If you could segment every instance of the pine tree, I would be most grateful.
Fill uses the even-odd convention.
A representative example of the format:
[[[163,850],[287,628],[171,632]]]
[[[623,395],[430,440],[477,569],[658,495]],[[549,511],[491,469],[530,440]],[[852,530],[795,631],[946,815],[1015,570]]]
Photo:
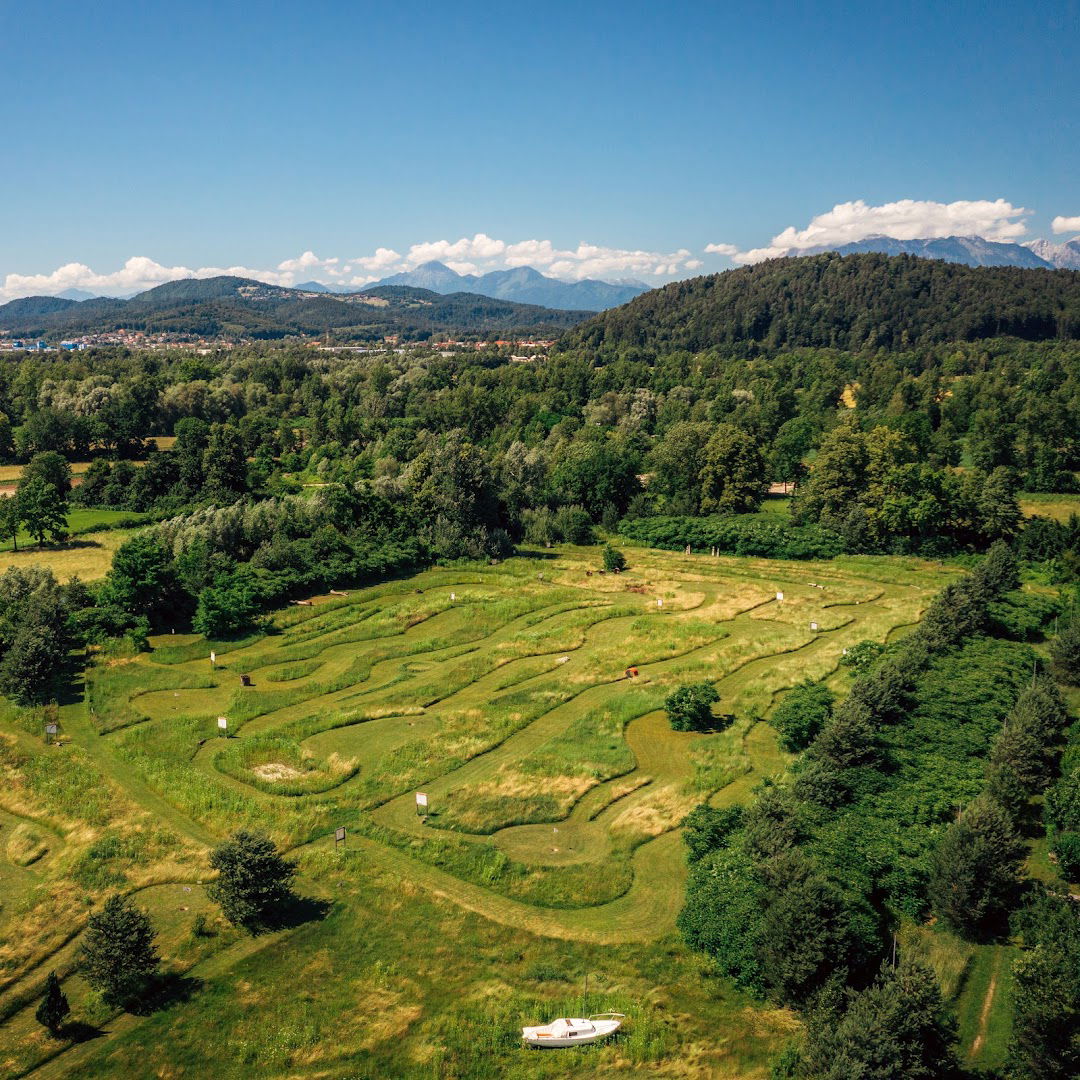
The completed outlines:
[[[1080,617],[1074,616],[1050,645],[1050,652],[1054,671],[1061,680],[1072,685],[1080,685]]]
[[[123,1006],[133,1004],[144,994],[158,969],[159,956],[154,945],[155,931],[148,915],[127,898],[116,895],[108,900],[101,911],[90,916],[80,953],[83,972],[91,986],[99,990],[108,1004]]]
[[[955,1074],[957,1064],[954,1053],[955,1025],[945,1010],[939,986],[931,970],[913,961],[903,961],[896,969],[885,967],[871,987],[850,997],[845,1008],[812,1010],[807,1017],[807,1042],[798,1062],[788,1075],[815,1080],[850,1080],[855,1077],[879,1080],[941,1080]]]
[[[932,857],[928,894],[935,914],[963,937],[975,938],[1003,914],[1017,884],[1019,862],[1024,850],[1005,809],[985,796],[973,803],[956,822],[948,827]]]
[[[281,857],[272,841],[264,834],[241,829],[211,853],[210,864],[220,875],[207,892],[220,906],[228,920],[254,933],[273,922],[283,905],[293,899],[291,883],[296,871],[295,865]]]
[[[37,1021],[45,1027],[53,1037],[58,1037],[62,1030],[64,1023],[70,1012],[70,1006],[55,972],[51,972],[47,978],[42,998],[38,1006],[35,1014]]]

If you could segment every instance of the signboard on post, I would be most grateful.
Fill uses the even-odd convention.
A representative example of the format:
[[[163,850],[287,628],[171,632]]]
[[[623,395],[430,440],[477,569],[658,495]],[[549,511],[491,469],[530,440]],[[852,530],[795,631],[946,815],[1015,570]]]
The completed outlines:
[[[58,733],[58,724],[55,722],[50,722],[45,724],[45,734],[47,743],[51,743]]]
[[[215,651],[211,650],[210,655],[210,660],[212,667],[216,664],[216,655]]]
[[[810,626],[811,631],[817,631],[818,629],[818,623],[816,622],[812,622],[811,621]]]
[[[784,595],[782,591],[778,591],[776,594],[776,602],[783,602],[784,598]]]
[[[223,716],[219,716],[217,719],[217,726],[220,733],[227,734],[228,722],[227,717]]]
[[[417,813],[421,814],[425,813],[428,806],[428,794],[421,792],[416,792],[416,803]]]
[[[335,846],[345,843],[346,833],[346,827],[338,827],[335,832]]]

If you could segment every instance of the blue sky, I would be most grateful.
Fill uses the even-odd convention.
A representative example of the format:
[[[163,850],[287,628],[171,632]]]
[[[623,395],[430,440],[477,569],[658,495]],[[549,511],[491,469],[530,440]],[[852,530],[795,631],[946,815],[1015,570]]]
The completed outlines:
[[[183,269],[244,268],[285,283],[313,278],[361,281],[431,256],[479,270],[528,261],[560,276],[667,277],[730,267],[732,253],[769,250],[773,238],[791,226],[797,243],[810,222],[839,204],[865,202],[824,219],[825,236],[947,226],[1004,238],[1052,237],[1053,219],[1080,218],[1080,8],[1076,0],[1053,3],[597,3],[393,5],[360,2],[101,4],[0,0],[0,59],[5,165],[0,175],[0,297],[100,281],[153,283]]]

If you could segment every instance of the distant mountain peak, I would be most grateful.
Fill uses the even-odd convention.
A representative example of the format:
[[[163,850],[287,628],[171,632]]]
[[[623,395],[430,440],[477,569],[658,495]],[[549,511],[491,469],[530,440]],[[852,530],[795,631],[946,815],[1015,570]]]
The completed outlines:
[[[873,235],[857,241],[839,245],[823,245],[812,248],[788,251],[789,255],[799,256],[819,254],[834,251],[842,255],[873,253],[892,255],[906,254],[971,266],[1013,266],[1029,268],[1048,268],[1053,265],[1027,246],[1015,243],[992,241],[975,235],[960,235],[902,240],[882,235]]]
[[[549,277],[529,265],[491,271],[482,275],[459,274],[439,260],[429,260],[411,270],[392,275],[366,287],[405,286],[428,289],[438,293],[470,292],[492,298],[565,310],[582,310],[597,311],[618,306],[649,290],[649,286],[639,283],[613,283],[588,279],[574,282]]]
[[[1037,256],[1056,268],[1065,269],[1080,270],[1080,235],[1069,240],[1057,243],[1042,238],[1026,242],[1022,245],[1030,250]]]

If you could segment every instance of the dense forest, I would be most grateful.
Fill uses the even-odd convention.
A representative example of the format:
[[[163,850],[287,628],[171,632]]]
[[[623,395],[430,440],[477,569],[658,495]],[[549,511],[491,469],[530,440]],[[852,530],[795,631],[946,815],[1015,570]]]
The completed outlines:
[[[566,349],[585,347],[611,351],[633,346],[653,355],[684,349],[694,352],[716,346],[742,344],[772,349],[801,345],[847,349],[898,348],[1008,336],[1029,340],[1074,339],[1080,335],[1080,304],[1074,272],[994,267],[973,267],[910,256],[861,255],[845,256],[829,253],[815,256],[776,259],[730,272],[673,283],[596,317],[565,338]]]
[[[50,700],[76,646],[124,635],[141,647],[152,630],[185,625],[216,639],[248,633],[268,609],[301,594],[453,559],[498,559],[514,551],[622,536],[657,546],[787,558],[831,558],[842,553],[927,555],[969,570],[937,597],[917,629],[887,646],[860,645],[848,658],[852,690],[841,702],[816,684],[790,690],[773,719],[786,750],[798,755],[788,777],[760,788],[746,809],[693,811],[686,831],[693,874],[681,925],[687,939],[749,993],[803,1010],[809,1034],[775,1072],[786,1077],[947,1076],[958,1070],[939,990],[914,949],[896,945],[904,927],[934,918],[966,940],[1016,940],[1022,947],[1010,1074],[1020,1079],[1079,1075],[1078,907],[1021,875],[1025,839],[1044,832],[1063,874],[1080,876],[1080,740],[1058,686],[1080,683],[1080,521],[1022,516],[1019,492],[1076,493],[1080,454],[1080,277],[1069,271],[974,269],[908,258],[824,256],[776,262],[658,290],[569,332],[549,360],[514,364],[505,350],[437,355],[421,348],[342,357],[289,342],[201,354],[102,348],[76,355],[34,354],[0,368],[0,462],[25,464],[14,495],[0,504],[5,537],[61,541],[71,506],[143,512],[151,524],[120,547],[104,582],[58,584],[47,571],[9,570],[0,589],[0,691],[27,703]],[[232,317],[214,301],[173,290],[174,312],[195,301],[218,327]],[[885,1033],[873,1042],[882,1061],[867,1058],[868,1030]],[[281,326],[293,318],[288,299],[274,310]],[[768,489],[792,484],[790,507]],[[71,464],[88,463],[73,488]]]

